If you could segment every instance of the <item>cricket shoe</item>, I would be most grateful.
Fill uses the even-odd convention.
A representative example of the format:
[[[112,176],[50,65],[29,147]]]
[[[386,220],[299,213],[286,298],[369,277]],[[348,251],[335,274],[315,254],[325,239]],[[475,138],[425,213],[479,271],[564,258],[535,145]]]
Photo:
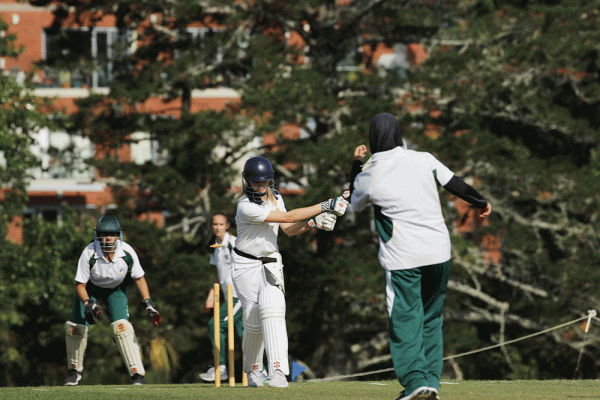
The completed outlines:
[[[68,370],[66,379],[64,385],[67,386],[77,386],[79,381],[81,380],[81,374],[77,371],[75,369],[71,369],[69,370]]]
[[[132,384],[135,385],[146,385],[146,382],[145,377],[137,373],[135,373],[132,377]]]
[[[262,387],[264,383],[265,379],[265,374],[261,371],[255,370],[250,373],[247,374],[248,382],[248,387]]]
[[[268,380],[268,384],[270,387],[283,388],[288,387],[289,385],[286,375],[280,370],[276,369],[272,375]]]
[[[432,400],[440,400],[439,393],[437,389],[433,388],[430,387],[429,389],[434,393],[434,397],[431,397]]]
[[[401,392],[400,397],[396,400],[436,400],[437,393],[435,389],[423,386],[416,389],[412,392],[410,394],[406,394],[405,391]]]
[[[213,366],[208,369],[206,373],[199,374],[200,379],[207,382],[214,382],[216,378],[216,368]],[[228,378],[228,371],[226,366],[221,364],[220,369],[221,377],[221,381],[229,379]]]

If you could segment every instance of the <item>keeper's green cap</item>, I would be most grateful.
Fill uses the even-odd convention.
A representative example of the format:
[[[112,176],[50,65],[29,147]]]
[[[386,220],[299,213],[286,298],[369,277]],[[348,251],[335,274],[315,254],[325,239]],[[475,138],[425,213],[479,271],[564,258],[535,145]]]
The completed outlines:
[[[104,233],[121,232],[121,228],[119,222],[115,217],[111,216],[104,216],[99,219],[97,224],[96,231],[98,233]]]

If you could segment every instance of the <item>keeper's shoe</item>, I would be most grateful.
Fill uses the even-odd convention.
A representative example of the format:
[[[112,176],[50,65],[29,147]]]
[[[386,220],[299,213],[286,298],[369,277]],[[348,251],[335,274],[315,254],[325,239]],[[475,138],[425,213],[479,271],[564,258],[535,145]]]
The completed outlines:
[[[207,382],[214,382],[216,378],[216,368],[214,367],[210,367],[207,371],[207,372],[199,374],[200,379]],[[220,368],[221,377],[221,381],[226,380],[229,378],[228,373],[227,366],[225,365],[221,365]]]
[[[145,377],[137,373],[136,373],[131,377],[132,379],[132,384],[135,385],[146,385],[146,382]]]
[[[416,389],[412,392],[410,394],[406,394],[405,391],[401,392],[400,397],[396,400],[436,400],[437,392],[435,389],[423,386]]]
[[[77,386],[79,381],[81,380],[81,374],[77,371],[75,369],[71,369],[67,371],[67,377],[66,377],[64,385],[67,386]]]
[[[433,393],[434,391],[434,396],[430,398],[432,399],[430,400],[441,400],[439,396],[439,393],[437,389],[429,387],[431,388],[429,388]]]
[[[272,375],[268,380],[268,384],[270,387],[283,388],[288,387],[289,385],[286,375],[280,370],[276,369]]]
[[[248,387],[262,387],[264,383],[265,379],[265,374],[261,371],[255,370],[247,374],[248,382]]]

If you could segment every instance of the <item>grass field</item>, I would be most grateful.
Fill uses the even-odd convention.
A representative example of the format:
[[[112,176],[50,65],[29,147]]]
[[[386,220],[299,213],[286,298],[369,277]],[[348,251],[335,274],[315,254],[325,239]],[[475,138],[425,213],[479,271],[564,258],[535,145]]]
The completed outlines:
[[[295,399],[312,400],[366,400],[397,399],[401,386],[395,381],[361,381],[357,382],[307,382],[291,383],[288,389],[230,387],[226,385],[220,388],[207,384],[191,384],[128,386],[96,385],[72,387],[57,386],[53,387],[36,387],[0,388],[0,400],[129,400],[230,399],[260,399],[271,398],[279,400]],[[517,400],[600,399],[600,380],[587,380],[567,381],[549,380],[547,381],[444,381],[439,392],[442,400]]]

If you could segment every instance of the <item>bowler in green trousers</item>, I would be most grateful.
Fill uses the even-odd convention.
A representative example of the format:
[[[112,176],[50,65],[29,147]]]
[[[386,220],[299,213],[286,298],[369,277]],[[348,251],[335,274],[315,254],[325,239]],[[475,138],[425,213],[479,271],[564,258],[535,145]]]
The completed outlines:
[[[369,161],[362,164],[368,150],[364,144],[355,148],[350,189],[350,200],[354,211],[363,211],[370,202],[374,207],[376,227],[379,237],[379,260],[386,273],[386,289],[387,305],[390,323],[390,349],[397,378],[404,389],[397,400],[438,400],[443,359],[443,340],[442,333],[444,301],[450,274],[451,245],[449,233],[443,217],[439,198],[438,185],[477,208],[479,217],[487,217],[491,211],[491,206],[477,191],[458,177],[430,153],[408,150],[404,144],[397,119],[389,113],[376,115],[371,122],[369,138],[369,144],[372,155]]]

